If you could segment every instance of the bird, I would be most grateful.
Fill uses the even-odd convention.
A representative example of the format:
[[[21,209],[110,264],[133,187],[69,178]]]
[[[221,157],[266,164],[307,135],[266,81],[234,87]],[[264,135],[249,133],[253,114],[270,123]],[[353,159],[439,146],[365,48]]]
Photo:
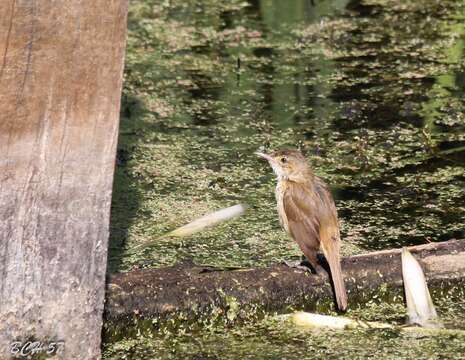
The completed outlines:
[[[277,177],[277,184],[275,193],[280,224],[298,245],[312,267],[318,273],[325,269],[319,264],[317,256],[318,250],[322,251],[329,265],[338,309],[344,312],[347,308],[347,294],[341,269],[340,254],[341,241],[337,211],[334,200],[327,186],[323,180],[314,174],[305,157],[300,151],[292,149],[276,150],[268,154],[256,152],[258,156],[267,160]]]

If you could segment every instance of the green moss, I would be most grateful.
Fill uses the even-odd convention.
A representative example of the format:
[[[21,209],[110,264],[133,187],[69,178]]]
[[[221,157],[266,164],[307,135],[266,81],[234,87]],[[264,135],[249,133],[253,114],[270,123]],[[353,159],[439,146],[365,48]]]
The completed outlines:
[[[402,296],[397,296],[388,303],[380,299],[375,298],[370,301],[348,311],[346,316],[357,320],[388,322],[399,327],[392,329],[360,329],[339,331],[323,330],[314,331],[300,330],[272,315],[266,317],[259,321],[238,326],[219,322],[208,322],[207,326],[188,327],[164,327],[155,332],[142,334],[132,339],[128,339],[107,345],[104,350],[104,359],[145,358],[174,359],[186,359],[205,358],[233,360],[238,359],[304,359],[312,358],[321,359],[335,358],[348,359],[360,359],[376,357],[391,359],[410,359],[414,358],[437,359],[462,359],[465,349],[465,334],[458,332],[440,332],[430,335],[400,331],[406,316]],[[453,328],[465,329],[464,295],[464,287],[461,283],[454,286],[445,286],[441,289],[437,288],[432,294],[440,316],[448,327]],[[322,313],[336,315],[326,311]]]

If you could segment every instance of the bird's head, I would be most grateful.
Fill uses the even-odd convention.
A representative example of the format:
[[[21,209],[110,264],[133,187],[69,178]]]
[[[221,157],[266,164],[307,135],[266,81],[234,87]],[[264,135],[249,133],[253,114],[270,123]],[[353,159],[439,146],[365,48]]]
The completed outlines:
[[[273,169],[279,180],[289,180],[299,182],[305,182],[310,180],[313,178],[313,174],[308,164],[306,159],[300,151],[289,149],[284,150],[278,150],[267,154],[260,152],[256,152],[257,155],[267,160],[270,165]]]

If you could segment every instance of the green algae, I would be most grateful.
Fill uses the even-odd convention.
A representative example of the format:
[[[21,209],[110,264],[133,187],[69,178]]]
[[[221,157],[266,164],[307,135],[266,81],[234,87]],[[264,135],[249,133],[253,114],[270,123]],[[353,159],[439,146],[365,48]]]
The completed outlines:
[[[253,154],[258,148],[298,147],[305,152],[317,174],[328,181],[337,201],[343,238],[342,253],[347,254],[465,237],[465,108],[463,97],[465,91],[464,28],[465,2],[371,0],[355,1],[294,1],[169,1],[135,0],[130,3],[129,28],[121,122],[112,209],[109,272],[126,271],[135,268],[168,266],[188,257],[198,264],[223,267],[258,267],[301,256],[297,248],[280,229],[275,208],[274,179],[270,169]],[[251,314],[250,323],[232,328],[231,322],[243,317],[247,309],[237,308],[234,299],[224,299],[232,304],[228,313],[217,313],[216,321],[202,320],[200,328],[179,330],[179,324],[161,333],[147,331],[137,337],[107,345],[105,358],[203,359],[360,358],[370,356],[386,358],[460,358],[465,351],[463,338],[443,335],[425,339],[389,330],[354,330],[347,334],[324,332],[309,336]],[[154,239],[205,214],[240,202],[251,205],[246,215],[185,239],[165,239],[142,251],[130,251],[133,247]],[[387,298],[381,292],[369,295],[373,300],[347,315],[366,320],[402,323],[405,315],[400,294]],[[450,326],[463,328],[465,309],[459,290],[432,295]],[[320,312],[327,312],[330,306],[321,303]]]
[[[410,332],[403,332],[401,328],[405,322],[406,314],[402,295],[396,295],[388,303],[381,297],[374,297],[368,301],[349,310],[345,316],[358,320],[387,322],[398,326],[393,329],[359,329],[338,331],[330,330],[321,330],[315,331],[301,330],[280,320],[272,314],[252,323],[248,323],[238,326],[230,322],[221,322],[212,314],[212,319],[196,326],[186,327],[185,323],[178,323],[178,326],[163,326],[154,332],[147,332],[126,340],[108,344],[104,347],[104,359],[111,359],[247,359],[362,359],[371,357],[389,359],[465,359],[465,334],[460,331],[440,331],[430,334]],[[439,313],[448,328],[464,330],[464,288],[462,282],[453,286],[438,287],[431,293]],[[335,315],[327,310],[320,312]]]
[[[460,2],[418,4],[414,2],[378,1],[350,2],[342,1],[326,2],[310,7],[301,0],[284,5],[275,1],[218,3],[214,1],[160,2],[140,0],[131,2],[120,139],[112,210],[110,271],[125,271],[135,267],[157,267],[171,265],[184,258],[191,258],[197,263],[221,266],[256,267],[299,256],[299,251],[279,227],[275,210],[273,175],[268,167],[252,154],[257,148],[299,147],[308,154],[316,173],[328,181],[336,198],[341,220],[344,255],[464,236],[465,180],[463,176],[465,139],[463,53],[465,35],[461,23],[464,5]],[[252,207],[244,217],[182,240],[160,241],[144,252],[131,252],[132,247],[160,236],[209,212],[243,202]]]

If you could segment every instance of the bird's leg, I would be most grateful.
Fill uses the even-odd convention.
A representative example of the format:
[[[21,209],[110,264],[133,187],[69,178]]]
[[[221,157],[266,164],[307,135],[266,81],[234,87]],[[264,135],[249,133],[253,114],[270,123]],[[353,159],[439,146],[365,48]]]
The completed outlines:
[[[302,270],[310,273],[314,274],[314,272],[312,268],[308,266],[304,265],[304,263],[300,260],[284,260],[283,263],[287,266],[291,268]]]
[[[325,274],[326,273],[323,267],[320,263],[317,256],[317,253],[308,254],[307,252],[306,257],[306,262],[308,262],[314,271],[317,275]]]
[[[284,260],[283,263],[287,266],[291,268],[299,269],[313,274],[317,274],[322,273],[320,272],[325,270],[319,265],[315,255],[315,257],[314,262],[311,261],[303,255],[301,260]]]

